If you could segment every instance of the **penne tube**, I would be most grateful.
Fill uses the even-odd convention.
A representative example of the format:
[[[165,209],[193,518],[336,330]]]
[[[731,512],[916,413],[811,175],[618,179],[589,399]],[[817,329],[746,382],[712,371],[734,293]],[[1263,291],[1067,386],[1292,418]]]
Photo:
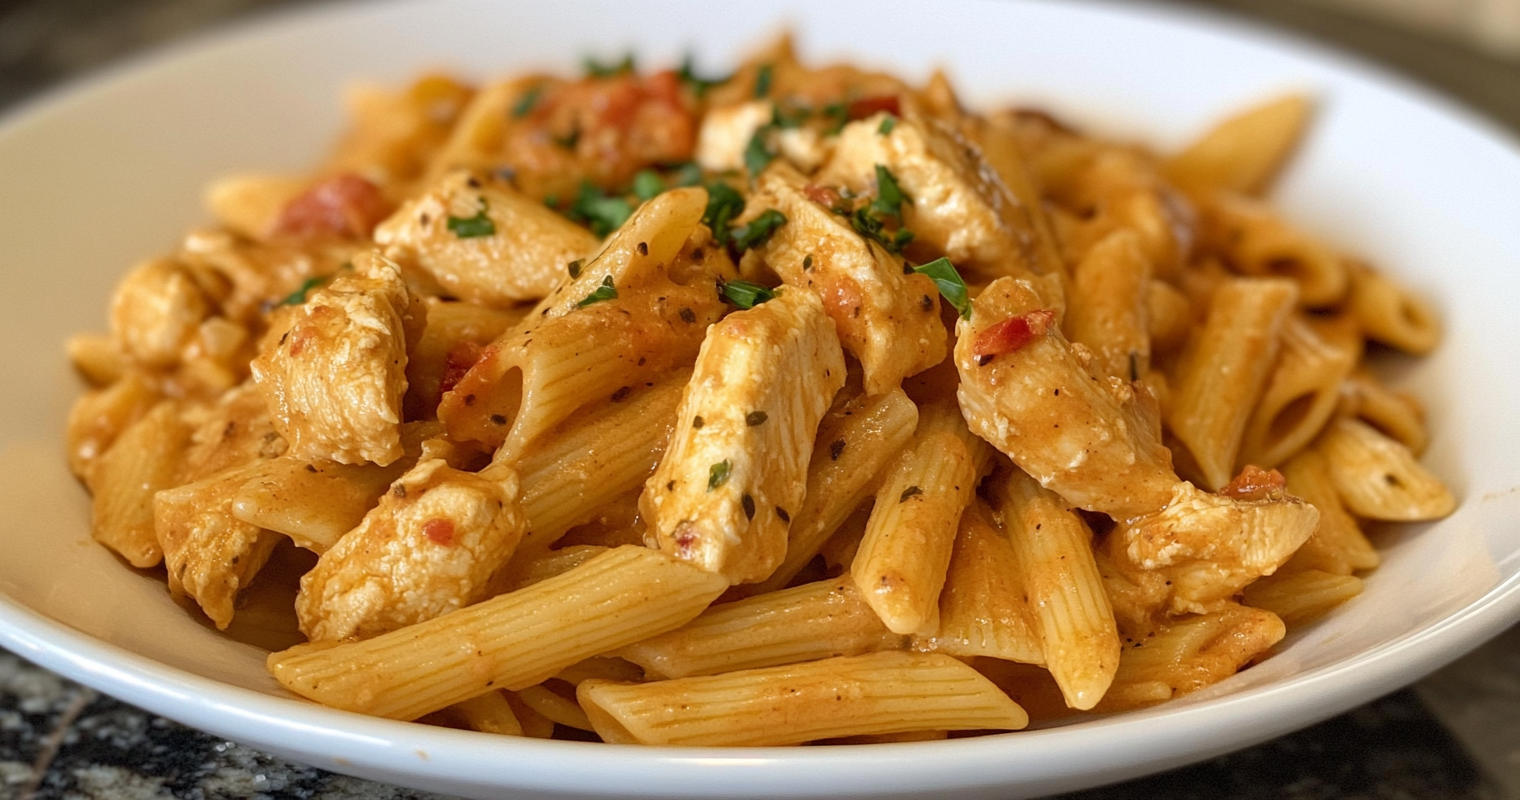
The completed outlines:
[[[659,463],[669,439],[684,388],[690,379],[690,370],[681,369],[648,387],[641,387],[626,396],[591,409],[554,427],[532,444],[512,465],[523,475],[523,505],[529,523],[523,546],[530,549],[550,547],[573,527],[587,522],[620,497],[641,487]]]
[[[867,734],[889,734],[921,730],[1017,730],[1029,721],[1023,710],[971,667],[945,655],[886,652],[708,676],[635,684],[586,680],[576,692],[598,734],[607,742],[676,746],[772,746]]]
[[[504,334],[521,320],[528,308],[520,306],[504,310],[429,297],[424,299],[427,323],[418,342],[409,350],[406,371],[408,385],[403,404],[406,420],[434,419],[445,388],[452,388],[452,382],[474,363],[481,349]],[[450,386],[443,385],[446,379],[450,381]]]
[[[1269,611],[1232,604],[1213,613],[1182,618],[1168,622],[1151,635],[1125,648],[1112,688],[1097,709],[1105,712],[1129,710],[1150,705],[1197,691],[1233,675],[1255,658],[1266,652],[1286,635],[1284,623]]]
[[[1095,354],[1090,366],[1096,375],[1116,377],[1125,381],[1139,381],[1150,369],[1150,328],[1148,320],[1151,285],[1151,265],[1140,244],[1139,236],[1130,229],[1119,229],[1094,244],[1074,267],[1063,328],[1071,342],[1085,346]]]
[[[1114,379],[1097,381],[1056,327],[1038,321],[1053,319],[1037,291],[1028,283],[1001,278],[988,286],[974,301],[971,317],[958,323],[954,359],[961,381],[957,397],[971,431],[1011,458],[1020,468],[1077,506],[1123,518],[1152,512],[1167,504],[1178,479],[1171,467],[1169,451],[1162,445],[1156,407],[1149,393]],[[1028,334],[1027,341],[1017,342],[1019,331]]]
[[[128,373],[129,365],[125,355],[111,336],[98,334],[76,334],[66,341],[66,351],[77,372],[95,387],[106,387],[112,385]]]
[[[1266,610],[1279,617],[1286,626],[1292,628],[1320,617],[1361,593],[1363,586],[1362,578],[1346,574],[1335,574],[1313,569],[1308,569],[1264,577],[1246,587],[1243,593],[1243,602],[1249,606]]]
[[[1146,309],[1147,331],[1152,351],[1157,353],[1170,352],[1184,345],[1194,324],[1192,303],[1186,294],[1169,283],[1153,279],[1148,283],[1145,297]]]
[[[768,579],[785,557],[791,513],[803,507],[809,460],[820,421],[845,381],[845,365],[834,327],[816,296],[791,289],[751,309],[731,314],[709,330],[676,416],[676,428],[659,466],[647,481],[639,508],[650,530],[647,540],[666,552],[728,578],[732,585]]]
[[[65,436],[70,468],[74,475],[88,485],[90,472],[97,459],[108,450],[120,434],[159,403],[162,397],[141,372],[131,371],[110,386],[88,393],[76,400],[70,410]]]
[[[1337,408],[1343,383],[1356,363],[1360,351],[1320,338],[1309,324],[1297,317],[1290,317],[1281,328],[1281,349],[1275,366],[1245,427],[1236,466],[1236,470],[1249,464],[1265,469],[1275,467],[1312,442]]]
[[[861,596],[889,629],[898,634],[931,633],[937,625],[938,603],[961,515],[972,498],[978,476],[979,451],[986,445],[970,434],[959,411],[953,403],[937,402],[922,408],[915,436],[884,473],[869,522],[851,566],[851,575]]]
[[[539,739],[553,739],[556,727],[554,722],[541,714],[523,701],[516,693],[504,691],[502,693],[521,727],[525,737]]]
[[[1370,375],[1364,373],[1352,376],[1342,387],[1342,395],[1339,413],[1362,421],[1402,444],[1418,457],[1423,453],[1429,442],[1428,432],[1424,423],[1424,413],[1418,401],[1407,393],[1391,391]]]
[[[1163,167],[1166,176],[1179,186],[1191,189],[1227,189],[1257,196],[1265,192],[1303,136],[1312,108],[1308,99],[1300,95],[1287,95],[1261,105],[1253,107],[1222,121],[1180,153],[1168,160]]]
[[[939,599],[939,626],[932,636],[914,638],[914,650],[940,652],[960,658],[981,656],[1032,664],[1045,664],[1043,647],[1027,602],[1022,570],[1008,537],[988,520],[988,511],[978,503],[973,503],[962,516],[944,586]]]
[[[1423,355],[1433,350],[1440,340],[1441,330],[1434,309],[1422,298],[1399,285],[1391,279],[1363,265],[1358,265],[1353,269],[1348,309],[1368,338],[1412,354]]]
[[[1324,308],[1337,305],[1346,298],[1352,282],[1346,262],[1340,255],[1321,242],[1286,223],[1259,201],[1226,192],[1218,192],[1202,203],[1205,243],[1239,274],[1257,277],[1277,277],[1290,279],[1298,285],[1300,303],[1311,308]]]
[[[1329,476],[1346,507],[1357,516],[1380,520],[1413,521],[1436,519],[1449,515],[1456,507],[1455,498],[1442,482],[1418,463],[1408,448],[1359,420],[1340,418],[1331,423],[1318,441],[1317,447],[1326,459]]]
[[[1334,486],[1325,457],[1317,449],[1312,448],[1300,452],[1281,467],[1287,491],[1302,498],[1320,511],[1319,523],[1315,531],[1282,568],[1283,573],[1308,569],[1339,575],[1349,575],[1354,571],[1374,569],[1381,561],[1372,544],[1363,533],[1355,518],[1346,511]]]
[[[491,690],[481,695],[456,703],[446,710],[471,730],[501,735],[520,736],[524,735],[523,727],[513,710],[512,705],[503,692],[498,690]]]
[[[619,654],[654,675],[666,678],[684,678],[902,648],[907,639],[888,630],[864,601],[848,576],[814,583],[714,606],[681,628],[623,648]]]
[[[518,690],[515,695],[527,706],[556,724],[587,731],[594,730],[586,714],[575,701],[566,698],[543,685],[539,684]]]
[[[124,431],[92,467],[90,483],[93,495],[92,534],[94,539],[117,553],[135,567],[146,568],[157,565],[163,559],[163,551],[154,530],[154,494],[174,485],[181,459],[189,441],[190,430],[180,419],[178,403],[163,400]]]
[[[1230,279],[1213,292],[1206,321],[1194,333],[1171,377],[1168,421],[1171,432],[1186,447],[1199,468],[1203,485],[1215,491],[1231,479],[1245,428],[1267,382],[1280,347],[1281,330],[1299,295],[1293,282],[1274,279]]]
[[[828,412],[820,424],[808,468],[807,484],[803,504],[791,521],[785,558],[768,579],[743,589],[753,595],[782,589],[814,558],[874,490],[878,475],[912,436],[919,418],[919,409],[900,388],[874,397],[856,397]]]
[[[1119,641],[1115,618],[1093,556],[1091,530],[1066,502],[1015,468],[997,483],[997,509],[1003,517],[1005,530],[1021,570],[1018,578],[1024,590],[1044,655],[1045,664],[1072,708],[1087,710],[1095,706],[1107,690],[1119,663]]]
[[[630,546],[608,551],[563,574],[433,619],[370,639],[311,652],[271,653],[267,666],[278,681],[293,692],[336,708],[396,719],[413,719],[498,687],[514,691],[539,683],[574,663],[675,628],[692,619],[728,586],[725,580],[649,549]]]

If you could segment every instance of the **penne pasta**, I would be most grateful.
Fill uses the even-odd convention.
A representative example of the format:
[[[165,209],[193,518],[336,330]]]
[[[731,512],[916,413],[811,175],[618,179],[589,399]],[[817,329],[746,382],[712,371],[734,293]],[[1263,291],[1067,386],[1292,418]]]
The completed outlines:
[[[1281,328],[1279,356],[1243,432],[1236,470],[1248,464],[1267,469],[1277,466],[1313,441],[1335,410],[1340,400],[1343,384],[1359,357],[1358,350],[1321,338],[1309,324],[1296,317],[1289,317]]]
[[[760,746],[790,744],[855,735],[896,733],[919,730],[1020,729],[1029,721],[1023,710],[973,669],[945,655],[887,652],[709,676],[639,684],[621,684],[595,680],[582,683],[577,694],[598,734],[606,741],[679,746]]]
[[[188,444],[190,431],[180,419],[178,406],[174,401],[164,400],[127,428],[93,465],[90,482],[94,495],[92,522],[92,538],[111,549],[137,568],[155,567],[162,559],[163,550],[154,531],[154,494],[173,486],[180,460]]]
[[[1280,618],[1283,624],[1291,628],[1316,619],[1361,593],[1364,584],[1360,578],[1345,574],[1336,574],[1313,569],[1307,569],[1262,578],[1246,587],[1243,593],[1243,600],[1246,605],[1268,611]]]
[[[1455,498],[1444,484],[1416,461],[1409,449],[1360,421],[1343,418],[1330,423],[1316,445],[1326,459],[1328,475],[1345,505],[1355,515],[1380,520],[1417,521],[1445,517],[1456,508]]]
[[[1256,195],[1263,194],[1304,135],[1312,109],[1310,101],[1301,95],[1287,95],[1261,105],[1250,108],[1219,123],[1187,148],[1167,161],[1163,168],[1168,178],[1186,189],[1225,189]]]

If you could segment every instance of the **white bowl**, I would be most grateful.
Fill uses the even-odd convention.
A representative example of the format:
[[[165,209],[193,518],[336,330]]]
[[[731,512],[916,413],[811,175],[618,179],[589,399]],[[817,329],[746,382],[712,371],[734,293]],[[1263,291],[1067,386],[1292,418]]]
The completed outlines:
[[[950,2],[727,2],[505,3],[446,0],[328,7],[273,19],[174,49],[22,107],[0,124],[0,356],[7,387],[0,395],[0,644],[29,659],[147,709],[243,743],[335,771],[473,797],[538,794],[560,797],[1026,796],[1093,785],[1194,762],[1313,723],[1400,686],[1456,658],[1520,618],[1520,416],[1508,408],[1520,395],[1515,312],[1520,302],[1520,150],[1498,130],[1447,102],[1336,54],[1226,21],[1159,7],[1093,4]],[[1434,445],[1425,461],[1463,498],[1459,512],[1438,524],[1391,529],[1380,537],[1386,559],[1358,599],[1285,643],[1274,658],[1206,691],[1150,710],[1004,736],[882,746],[730,750],[641,748],[511,739],[361,717],[296,700],[265,674],[263,651],[219,636],[173,604],[159,581],[129,571],[88,539],[88,501],[65,468],[61,432],[77,386],[61,350],[70,332],[102,328],[109,288],[132,261],[168,250],[188,224],[202,220],[199,195],[207,180],[227,171],[297,169],[316,161],[340,126],[339,89],[357,78],[399,82],[427,67],[445,67],[478,77],[534,66],[573,70],[583,54],[614,55],[633,45],[646,63],[673,63],[690,47],[718,68],[784,25],[793,24],[808,58],[848,57],[922,76],[946,64],[973,106],[1009,101],[1045,106],[1095,129],[1174,147],[1221,113],[1285,88],[1307,90],[1321,101],[1313,133],[1277,197],[1290,216],[1324,237],[1385,267],[1433,299],[1447,320],[1448,337],[1436,356],[1411,364],[1401,379],[1430,405]]]

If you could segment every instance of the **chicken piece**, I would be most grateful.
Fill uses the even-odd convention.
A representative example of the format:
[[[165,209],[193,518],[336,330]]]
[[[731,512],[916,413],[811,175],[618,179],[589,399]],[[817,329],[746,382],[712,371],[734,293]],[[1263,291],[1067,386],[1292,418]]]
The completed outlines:
[[[164,557],[171,594],[195,600],[219,629],[225,629],[232,622],[238,593],[245,589],[267,560],[282,537],[237,519],[231,512],[234,498],[259,465],[254,464],[225,471],[179,487],[159,492],[154,499],[154,527]]]
[[[172,259],[155,259],[138,266],[121,281],[112,300],[110,316],[112,332],[123,351],[136,363],[149,368],[165,369],[175,366],[203,320],[214,314],[215,306],[189,269]]]
[[[1011,458],[1021,469],[1074,505],[1121,519],[1156,512],[1170,502],[1179,479],[1171,467],[1170,452],[1162,445],[1158,408],[1145,386],[1096,376],[1087,367],[1089,352],[1068,343],[1054,324],[1035,332],[1041,314],[1054,318],[1030,283],[1005,277],[989,285],[974,301],[971,318],[958,322],[954,358],[961,380],[958,396],[970,429]]]
[[[714,109],[703,116],[698,138],[695,160],[705,169],[712,172],[739,171],[747,168],[745,152],[758,132],[766,144],[774,147],[777,153],[805,173],[812,172],[825,162],[832,151],[836,137],[825,135],[815,127],[773,125],[777,113],[775,104],[767,101],[753,101]]]
[[[518,301],[541,299],[566,280],[566,264],[593,254],[599,243],[594,235],[539,202],[513,190],[510,186],[463,171],[449,174],[425,192],[406,203],[375,230],[376,243],[410,252],[450,295],[471,303],[509,310]]]
[[[1024,277],[1032,274],[1036,236],[1017,199],[994,170],[985,164],[977,147],[954,130],[935,120],[911,115],[896,122],[887,133],[881,133],[886,114],[878,114],[843,127],[831,159],[813,179],[816,184],[844,186],[859,194],[876,190],[878,165],[889,170],[908,199],[903,212],[903,225],[915,234],[915,246],[927,245],[961,267],[975,270],[989,277],[1009,276]]]
[[[371,637],[448,613],[485,598],[490,576],[509,559],[523,535],[526,519],[520,504],[517,473],[499,466],[480,474],[458,471],[439,458],[420,462],[398,480],[358,527],[343,536],[302,579],[296,607],[302,631],[314,642]]]
[[[401,456],[400,429],[402,400],[408,385],[405,374],[408,352],[425,326],[425,306],[409,292],[395,263],[374,255],[356,259],[353,274],[343,273],[294,312],[293,322],[272,347],[266,347],[252,365],[253,377],[272,414],[277,429],[290,443],[290,454],[307,460],[324,459],[350,464],[369,461],[385,466]]]
[[[1122,523],[1110,533],[1103,547],[1114,570],[1167,614],[1208,613],[1222,609],[1250,582],[1274,572],[1315,532],[1320,512],[1313,506],[1276,488],[1262,495],[1239,497],[1207,493],[1186,482],[1178,483],[1171,502],[1159,512]]]
[[[310,290],[337,272],[356,255],[358,246],[354,241],[327,238],[317,242],[258,242],[218,230],[195,230],[185,237],[176,256],[179,260],[200,270],[213,272],[231,288],[220,304],[221,314],[227,319],[251,327],[256,326],[270,306],[301,302]]]
[[[760,251],[767,264],[789,285],[818,296],[827,315],[834,321],[841,345],[862,364],[867,395],[875,395],[895,389],[904,379],[944,360],[947,334],[939,314],[939,294],[932,279],[912,272],[905,262],[852,231],[847,221],[807,196],[804,179],[796,171],[778,164],[765,171],[759,182],[759,190],[748,205],[746,217],[758,216],[762,209],[774,208],[787,219]]]
[[[193,426],[190,447],[184,457],[180,472],[181,482],[192,482],[256,461],[277,458],[286,452],[287,445],[276,429],[274,420],[257,387],[249,381],[228,391],[213,404],[190,408],[184,414],[185,422]]]
[[[817,297],[791,288],[759,306],[729,315],[710,329],[679,407],[675,431],[659,466],[646,483],[639,507],[650,531],[645,540],[652,546],[725,577],[733,584],[765,580],[781,563],[786,553],[791,513],[801,510],[809,462],[818,425],[845,380],[845,367],[837,336]]]

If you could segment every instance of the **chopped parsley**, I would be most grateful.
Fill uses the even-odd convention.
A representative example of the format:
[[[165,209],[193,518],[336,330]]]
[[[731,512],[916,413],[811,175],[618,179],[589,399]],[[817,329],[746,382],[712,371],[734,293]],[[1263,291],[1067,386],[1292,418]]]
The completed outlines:
[[[769,95],[771,89],[773,78],[773,65],[766,64],[759,67],[757,72],[753,95],[754,99],[762,99]]]
[[[683,83],[689,87],[697,98],[703,97],[709,89],[727,82],[732,79],[732,75],[723,77],[710,79],[701,77],[696,74],[693,54],[688,53],[683,60],[677,75]]]
[[[604,237],[624,224],[633,213],[633,206],[624,197],[608,195],[589,182],[583,182],[576,199],[571,205],[567,212],[570,218],[578,222],[588,223],[593,233],[600,237]]]
[[[461,239],[480,237],[494,235],[496,231],[495,225],[487,215],[487,202],[481,197],[480,204],[480,209],[474,217],[462,218],[451,215],[447,218],[446,225],[447,229]]]
[[[734,281],[720,281],[719,286],[720,296],[742,309],[747,310],[776,297],[776,291],[761,285],[741,280]]]
[[[741,252],[762,245],[770,239],[777,229],[787,221],[784,215],[776,209],[768,209],[759,216],[745,225],[735,227],[732,231],[733,240],[735,245]]]
[[[658,173],[650,169],[645,169],[638,172],[634,177],[632,183],[632,192],[642,201],[648,201],[666,190],[664,181]]]
[[[884,117],[878,128],[878,135],[889,136],[894,129],[896,124],[896,118],[890,115]]]
[[[598,302],[615,299],[619,296],[614,284],[612,276],[607,275],[599,286],[586,297],[577,303],[577,308],[582,308]]]
[[[915,272],[926,275],[934,281],[942,297],[954,307],[963,319],[970,319],[971,307],[967,286],[965,282],[948,258],[942,257],[915,268]]]
[[[604,78],[633,73],[635,69],[635,56],[630,52],[623,57],[621,61],[609,64],[605,64],[592,57],[587,57],[582,61],[588,77]]]
[[[723,182],[715,182],[708,186],[709,198],[702,220],[711,230],[715,241],[721,244],[726,244],[730,237],[729,223],[742,212],[744,205],[744,197],[736,190]]]
[[[695,186],[702,183],[703,175],[701,167],[694,162],[686,162],[671,168],[669,176],[670,184],[677,187]]]
[[[758,176],[777,155],[768,143],[769,135],[775,126],[768,124],[757,128],[746,146],[743,157],[745,165],[751,176]]]
[[[524,119],[536,106],[542,95],[543,85],[539,84],[528,89],[513,107],[511,114],[514,119]]]
[[[279,305],[291,306],[303,304],[311,291],[325,284],[332,276],[314,276],[303,281],[299,287],[280,301]]]
[[[904,202],[911,203],[890,171],[884,165],[876,164],[875,169],[878,185],[878,194],[871,204],[871,208],[879,214],[896,216],[901,219],[901,208]]]
[[[729,478],[731,470],[731,464],[730,460],[727,459],[711,465],[708,486],[708,491],[712,491],[720,487],[726,483]]]

